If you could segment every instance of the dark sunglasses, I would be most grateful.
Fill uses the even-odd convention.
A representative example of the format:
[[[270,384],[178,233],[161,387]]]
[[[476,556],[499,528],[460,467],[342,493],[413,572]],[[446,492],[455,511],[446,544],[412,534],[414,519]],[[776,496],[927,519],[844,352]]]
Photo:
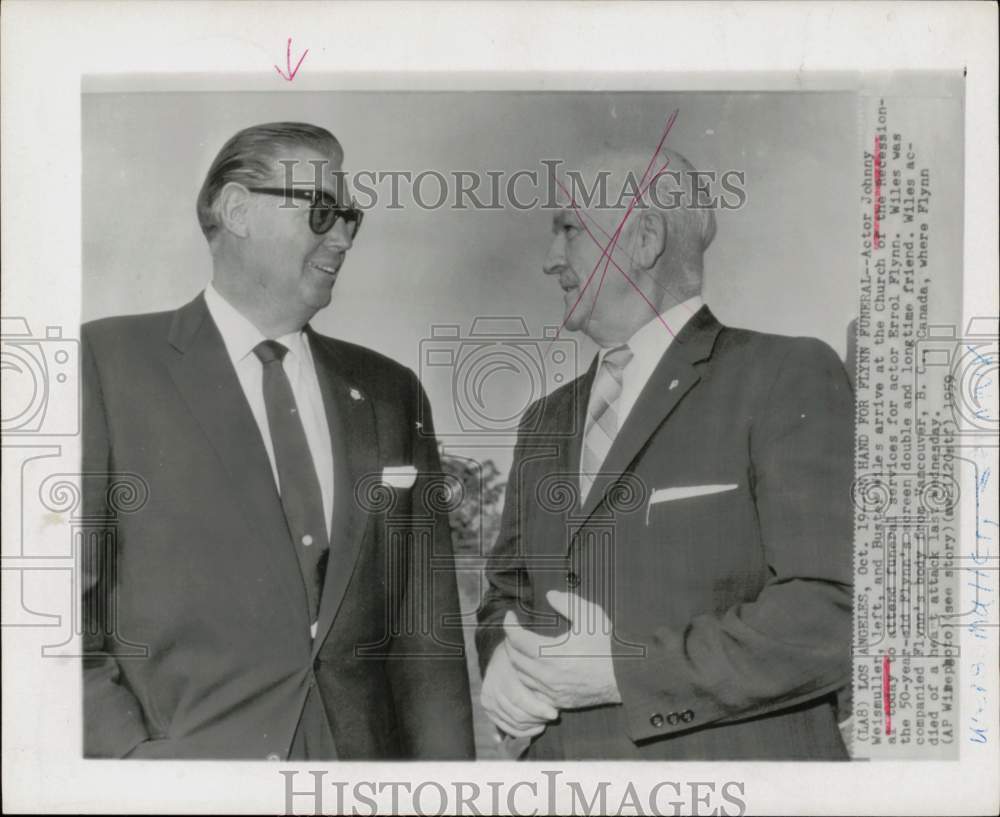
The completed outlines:
[[[309,224],[312,231],[318,235],[324,235],[334,227],[338,219],[343,219],[346,225],[348,234],[352,240],[358,234],[363,218],[363,211],[354,206],[344,207],[339,205],[333,196],[321,190],[301,190],[266,187],[248,187],[251,192],[310,201],[310,213]]]

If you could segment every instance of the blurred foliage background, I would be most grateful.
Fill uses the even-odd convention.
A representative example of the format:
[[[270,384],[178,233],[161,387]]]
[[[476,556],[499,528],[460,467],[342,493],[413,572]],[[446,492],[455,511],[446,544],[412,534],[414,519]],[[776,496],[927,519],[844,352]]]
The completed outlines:
[[[495,730],[480,706],[479,697],[481,684],[474,638],[476,615],[485,585],[484,568],[487,554],[494,544],[499,530],[506,484],[503,475],[492,459],[477,460],[448,454],[441,450],[442,471],[455,480],[455,489],[462,498],[450,506],[449,518],[456,561],[461,608],[465,621],[464,631],[473,703],[477,756],[481,759],[499,759],[498,745],[494,738]]]

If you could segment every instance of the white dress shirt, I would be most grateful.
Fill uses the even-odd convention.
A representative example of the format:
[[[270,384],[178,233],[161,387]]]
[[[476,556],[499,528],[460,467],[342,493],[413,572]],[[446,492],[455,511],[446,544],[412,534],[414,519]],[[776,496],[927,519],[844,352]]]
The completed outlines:
[[[332,445],[321,392],[308,339],[302,330],[274,338],[289,349],[281,362],[292,389],[319,481],[328,536],[333,535],[331,530],[334,487]],[[206,305],[221,335],[261,435],[271,465],[276,486],[281,489],[263,394],[263,365],[252,350],[266,337],[221,295],[211,282],[205,290]]]
[[[653,318],[631,336],[627,342],[633,356],[623,371],[621,394],[614,405],[620,431],[654,370],[678,333],[692,316],[704,305],[703,298],[699,295],[673,306],[660,315]],[[602,364],[607,352],[622,344],[615,344],[610,347],[601,349],[599,353],[598,366]],[[588,411],[584,439],[593,422]]]

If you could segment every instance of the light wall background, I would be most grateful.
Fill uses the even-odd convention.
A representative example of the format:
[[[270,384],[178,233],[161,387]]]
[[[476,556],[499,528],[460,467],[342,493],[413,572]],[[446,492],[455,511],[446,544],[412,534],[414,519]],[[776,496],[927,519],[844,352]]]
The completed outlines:
[[[717,212],[718,234],[706,257],[706,300],[723,323],[778,333],[820,337],[844,357],[847,325],[856,311],[858,266],[857,103],[852,93],[687,93],[339,92],[323,93],[88,93],[83,96],[83,319],[177,308],[197,294],[211,277],[211,259],[196,220],[194,201],[208,166],[226,138],[249,124],[279,120],[304,120],[330,128],[345,146],[345,170],[469,172],[539,170],[541,159],[561,159],[568,170],[607,147],[634,147],[653,152],[671,110],[680,110],[667,144],[687,156],[698,170],[744,170],[748,200],[743,210]],[[465,333],[475,316],[521,316],[533,337],[562,319],[562,296],[555,283],[542,275],[541,264],[551,238],[551,212],[386,209],[384,201],[370,211],[336,285],[332,304],[312,321],[319,331],[372,347],[420,372],[422,342],[435,324],[459,324]],[[425,381],[439,425],[453,415],[453,397],[445,379]],[[496,380],[487,396],[514,411],[520,398]],[[488,454],[506,469],[510,439]],[[595,350],[581,337],[577,359],[584,368]],[[432,198],[438,187],[430,181],[425,189]]]

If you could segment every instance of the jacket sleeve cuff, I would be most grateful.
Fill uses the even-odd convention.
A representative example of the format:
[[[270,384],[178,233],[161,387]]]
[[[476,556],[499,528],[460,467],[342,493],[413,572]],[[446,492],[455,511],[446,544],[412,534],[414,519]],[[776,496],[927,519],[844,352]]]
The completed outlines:
[[[636,742],[669,735],[705,726],[727,715],[711,699],[697,694],[672,666],[676,667],[681,661],[681,635],[669,636],[677,645],[663,644],[653,653],[648,645],[643,656],[631,656],[617,650],[613,658],[615,675],[627,722],[629,739]]]

